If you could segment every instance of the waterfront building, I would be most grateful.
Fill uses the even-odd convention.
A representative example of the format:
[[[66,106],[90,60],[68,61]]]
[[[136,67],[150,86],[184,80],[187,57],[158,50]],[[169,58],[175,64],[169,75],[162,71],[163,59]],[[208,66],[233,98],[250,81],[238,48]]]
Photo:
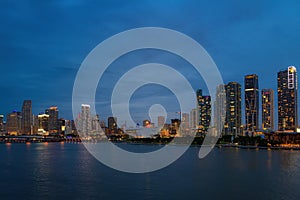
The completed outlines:
[[[30,135],[32,131],[31,132],[33,119],[32,110],[32,101],[30,100],[24,100],[22,108],[22,124],[21,122],[22,129],[21,127],[22,134],[29,135]]]
[[[297,94],[297,72],[295,66],[291,66],[286,69],[278,72],[277,77],[277,81],[278,103],[278,129],[282,131],[286,131],[287,130],[292,131],[296,131],[296,129],[298,125],[298,117]]]
[[[190,113],[190,127],[191,131],[193,134],[197,132],[198,126],[198,121],[199,123],[198,116],[198,109],[195,108],[191,110]]]
[[[198,123],[198,133],[201,134],[206,134],[210,125],[211,119],[211,97],[202,95],[202,90],[200,89],[198,89],[196,94],[197,94],[198,116],[199,114]]]
[[[246,75],[244,80],[245,94],[245,113],[246,131],[252,131],[250,132],[256,131],[259,127],[259,92],[258,77],[255,73],[251,75]]]
[[[115,117],[109,117],[108,120],[108,128],[111,132],[112,133],[117,133],[118,132],[117,128],[118,130],[117,123],[117,118]]]
[[[83,134],[80,136],[86,136],[90,133],[91,129],[91,119],[92,121],[91,116],[90,105],[84,104],[82,104],[81,107],[82,108],[80,116],[80,129],[79,129],[81,134]]]
[[[59,111],[57,107],[55,106],[53,106],[51,107],[47,109],[46,108],[45,114],[49,115],[49,119],[48,128],[51,133],[57,133],[59,130]]]
[[[271,89],[262,89],[261,93],[262,111],[261,109],[262,115],[262,128],[263,130],[272,131],[274,130],[274,91]]]
[[[225,85],[221,84],[223,85],[218,85],[216,89],[216,99],[214,103],[214,125],[216,132],[217,130],[218,135],[222,134],[223,135],[225,134],[223,129],[225,124],[226,110],[226,94]]]
[[[235,82],[229,82],[229,83],[225,85],[226,97],[226,113],[224,130],[226,135],[234,135],[235,137],[242,134],[241,125],[242,116],[241,107],[241,86],[239,83]]]
[[[8,114],[7,113],[6,120],[7,120],[6,125],[6,129],[9,135],[20,135],[22,134],[21,131],[22,116],[20,112],[14,111]]]

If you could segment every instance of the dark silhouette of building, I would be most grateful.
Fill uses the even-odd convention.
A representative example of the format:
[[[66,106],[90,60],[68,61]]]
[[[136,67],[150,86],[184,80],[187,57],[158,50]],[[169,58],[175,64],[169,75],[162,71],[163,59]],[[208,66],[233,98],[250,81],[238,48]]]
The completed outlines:
[[[258,77],[255,73],[251,75],[246,75],[244,80],[245,94],[245,111],[246,131],[256,131],[259,127],[259,92]]]
[[[264,89],[261,91],[262,107],[262,129],[265,130],[271,131],[274,130],[274,91],[271,89]]]
[[[22,108],[22,122],[21,127],[22,125],[22,134],[28,135],[32,134],[31,133],[33,119],[32,110],[32,101],[30,100],[24,100]]]
[[[297,75],[296,68],[293,66],[289,66],[288,69],[278,72],[277,80],[278,102],[278,129],[281,130],[291,130],[295,131],[298,125],[298,117],[297,96]]]

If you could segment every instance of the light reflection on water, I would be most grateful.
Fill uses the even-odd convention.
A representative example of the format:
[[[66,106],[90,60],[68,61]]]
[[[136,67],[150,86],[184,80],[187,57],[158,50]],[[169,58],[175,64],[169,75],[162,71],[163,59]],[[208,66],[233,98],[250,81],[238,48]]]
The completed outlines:
[[[23,144],[0,145],[0,174],[1,178],[0,185],[0,199],[21,199],[25,197],[29,199],[167,199],[245,199],[300,199],[300,151],[256,150],[251,150],[231,148],[215,148],[208,156],[201,160],[198,159],[199,147],[192,147],[176,162],[164,169],[156,172],[144,174],[131,174],[115,171],[101,164],[90,155],[81,144],[57,143]],[[138,151],[143,150],[147,151],[156,148],[150,145],[126,145],[126,148]]]

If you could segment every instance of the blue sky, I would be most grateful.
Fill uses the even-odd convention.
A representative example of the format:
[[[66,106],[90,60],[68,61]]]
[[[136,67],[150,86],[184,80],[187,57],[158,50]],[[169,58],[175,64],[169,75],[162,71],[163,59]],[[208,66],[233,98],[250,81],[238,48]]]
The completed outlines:
[[[300,66],[300,1],[277,1],[273,0],[265,1],[258,0],[250,1],[240,1],[236,0],[220,1],[213,0],[207,1],[172,0],[158,1],[102,1],[80,0],[23,1],[3,0],[0,3],[0,38],[1,42],[0,51],[1,80],[0,113],[6,114],[15,109],[20,110],[23,99],[33,99],[33,113],[43,112],[45,108],[55,104],[59,107],[61,116],[67,118],[72,118],[71,104],[73,83],[78,69],[85,56],[100,42],[115,34],[132,28],[152,26],[170,28],[181,32],[193,38],[205,48],[214,60],[223,76],[225,83],[229,81],[237,81],[243,85],[243,75],[255,73],[259,76],[260,88],[272,88],[276,91],[276,72],[291,65]],[[170,60],[170,56],[156,52],[150,52],[150,56],[141,55],[137,53],[128,58],[135,58],[129,63],[139,63],[156,60],[176,66],[185,63],[174,58]],[[117,79],[121,72],[117,68],[123,62],[120,58],[106,75],[108,80]],[[183,72],[190,78],[194,88],[205,88],[202,81],[189,70]],[[148,91],[146,86],[144,91],[137,91],[135,102],[138,98],[151,95],[152,88]],[[100,116],[110,115],[107,108],[99,108]],[[168,93],[155,86],[155,94],[165,95]],[[97,97],[100,102],[105,102],[106,97]],[[115,82],[107,82],[108,87]],[[170,108],[172,113],[177,108]]]

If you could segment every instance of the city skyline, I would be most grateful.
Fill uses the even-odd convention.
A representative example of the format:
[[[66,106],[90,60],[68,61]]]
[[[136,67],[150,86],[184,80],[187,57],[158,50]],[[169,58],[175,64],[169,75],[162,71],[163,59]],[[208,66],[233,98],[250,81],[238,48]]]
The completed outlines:
[[[100,42],[115,34],[132,28],[150,26],[167,27],[189,35],[204,47],[215,61],[223,77],[225,83],[232,81],[239,82],[243,86],[243,75],[254,73],[265,78],[260,80],[260,88],[272,88],[275,92],[277,81],[273,78],[280,69],[290,65],[300,66],[299,55],[299,37],[300,33],[298,15],[299,6],[297,2],[286,3],[282,2],[266,1],[236,2],[230,6],[225,2],[221,2],[217,5],[212,2],[186,1],[172,1],[172,3],[147,1],[118,2],[118,8],[114,8],[114,2],[103,4],[97,1],[93,7],[86,2],[63,2],[46,6],[42,4],[22,6],[14,2],[7,4],[3,3],[0,8],[4,10],[1,14],[2,18],[6,19],[1,30],[3,48],[1,48],[2,55],[0,59],[1,71],[0,77],[3,83],[0,88],[6,96],[1,98],[0,113],[6,114],[17,108],[18,111],[23,99],[31,99],[34,103],[32,109],[34,113],[40,112],[40,108],[50,107],[54,102],[60,109],[60,113],[67,118],[71,118],[71,105],[72,89],[76,73],[85,56]],[[168,61],[169,57],[152,53],[149,57],[145,54],[138,54],[125,61],[121,66],[137,64],[144,61],[155,61],[167,64],[176,68],[185,64],[176,60]],[[117,63],[107,73],[111,79],[105,86],[107,90],[106,96],[111,92],[111,86],[124,71],[117,68],[121,63]],[[206,85],[185,68],[183,72],[191,80],[194,89],[202,88],[207,95]],[[99,104],[106,106],[110,99],[106,98],[102,99],[97,97]],[[145,100],[144,92],[135,98],[139,100]],[[111,115],[107,108],[100,112],[107,116]],[[130,13],[126,11],[129,7],[134,9],[136,13]],[[82,7],[82,12],[77,12],[78,6]],[[207,12],[211,9],[216,9],[218,12]],[[81,23],[88,20],[91,24]],[[165,91],[156,91],[163,95]],[[69,12],[61,12],[62,8]],[[12,18],[10,11],[15,13]],[[185,15],[184,20],[179,16]],[[43,22],[47,20],[47,27]],[[104,80],[109,80],[107,75]],[[90,16],[90,12],[96,15]],[[175,105],[172,110],[176,111]],[[79,30],[84,30],[81,34]],[[24,27],[33,27],[28,29]]]

